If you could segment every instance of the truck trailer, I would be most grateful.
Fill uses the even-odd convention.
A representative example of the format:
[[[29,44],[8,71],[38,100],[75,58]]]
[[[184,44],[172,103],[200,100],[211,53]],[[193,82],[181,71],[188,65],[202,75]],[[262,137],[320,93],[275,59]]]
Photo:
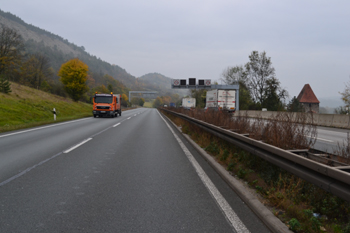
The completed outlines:
[[[108,94],[98,94],[96,93],[93,98],[93,116],[96,117],[108,116],[113,118],[118,116],[119,113],[120,117],[122,113],[121,104],[121,95],[119,94],[112,94],[114,93]]]
[[[231,112],[232,112],[236,110],[236,91],[234,90],[223,90],[213,89],[215,90],[207,91],[206,98],[206,108],[213,108],[221,110],[225,110]]]
[[[188,109],[197,107],[196,106],[196,99],[194,98],[183,98],[182,101],[182,107]]]

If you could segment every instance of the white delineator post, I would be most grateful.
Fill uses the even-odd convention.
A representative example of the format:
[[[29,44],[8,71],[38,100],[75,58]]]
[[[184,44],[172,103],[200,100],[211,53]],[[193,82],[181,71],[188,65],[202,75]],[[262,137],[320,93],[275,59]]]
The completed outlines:
[[[56,122],[56,112],[55,108],[53,108],[54,119]]]

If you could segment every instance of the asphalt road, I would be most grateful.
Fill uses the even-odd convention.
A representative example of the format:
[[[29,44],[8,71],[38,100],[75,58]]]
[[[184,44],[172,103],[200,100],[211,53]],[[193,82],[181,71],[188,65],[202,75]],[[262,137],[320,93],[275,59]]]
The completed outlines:
[[[171,131],[156,109],[136,109],[123,112],[122,116],[117,118],[89,118],[20,131],[0,134],[0,232],[249,232],[269,232],[261,222],[185,139],[175,130]]]
[[[321,150],[327,152],[333,153],[338,150],[342,147],[347,146],[347,135],[350,131],[350,130],[346,129],[340,129],[334,128],[317,126],[317,140],[314,146],[312,146],[316,149]]]

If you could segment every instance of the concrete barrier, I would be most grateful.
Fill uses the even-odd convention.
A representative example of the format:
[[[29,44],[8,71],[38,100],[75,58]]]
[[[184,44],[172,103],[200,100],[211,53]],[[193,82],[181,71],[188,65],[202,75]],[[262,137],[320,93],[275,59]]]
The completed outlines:
[[[333,117],[333,121],[331,126],[333,127],[340,128],[349,128],[349,115],[334,115]]]
[[[326,126],[328,127],[332,126],[333,120],[334,115],[332,114],[319,114],[319,116],[318,125],[322,126]]]
[[[299,112],[297,113],[288,113],[293,122],[298,122],[305,121],[305,119],[308,124],[311,124],[321,126],[341,128],[345,128],[350,129],[350,115],[328,114],[301,113]],[[271,119],[276,117],[278,113],[279,112],[271,111],[266,111],[246,110],[242,110],[236,113],[242,116],[247,116],[253,118],[262,117],[260,118],[267,119]]]

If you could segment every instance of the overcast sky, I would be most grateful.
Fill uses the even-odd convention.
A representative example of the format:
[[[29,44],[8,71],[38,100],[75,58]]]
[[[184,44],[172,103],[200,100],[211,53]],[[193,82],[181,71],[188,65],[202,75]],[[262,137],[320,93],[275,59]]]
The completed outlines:
[[[311,1],[303,0],[252,0],[248,1],[238,0],[146,0],[101,0],[97,1],[85,0],[76,1],[68,0],[53,1],[41,0],[1,0],[1,10],[15,14],[26,22],[58,35],[79,46],[84,46],[86,51],[110,63],[120,66],[132,75],[139,77],[145,74],[156,72],[171,78],[190,78],[219,80],[223,70],[229,66],[243,65],[248,61],[248,57],[253,50],[261,52],[265,51],[271,59],[278,78],[291,97],[297,96],[306,82],[310,84],[318,98],[333,97],[340,97],[338,92],[344,90],[346,84],[350,79],[350,0],[315,0]]]

